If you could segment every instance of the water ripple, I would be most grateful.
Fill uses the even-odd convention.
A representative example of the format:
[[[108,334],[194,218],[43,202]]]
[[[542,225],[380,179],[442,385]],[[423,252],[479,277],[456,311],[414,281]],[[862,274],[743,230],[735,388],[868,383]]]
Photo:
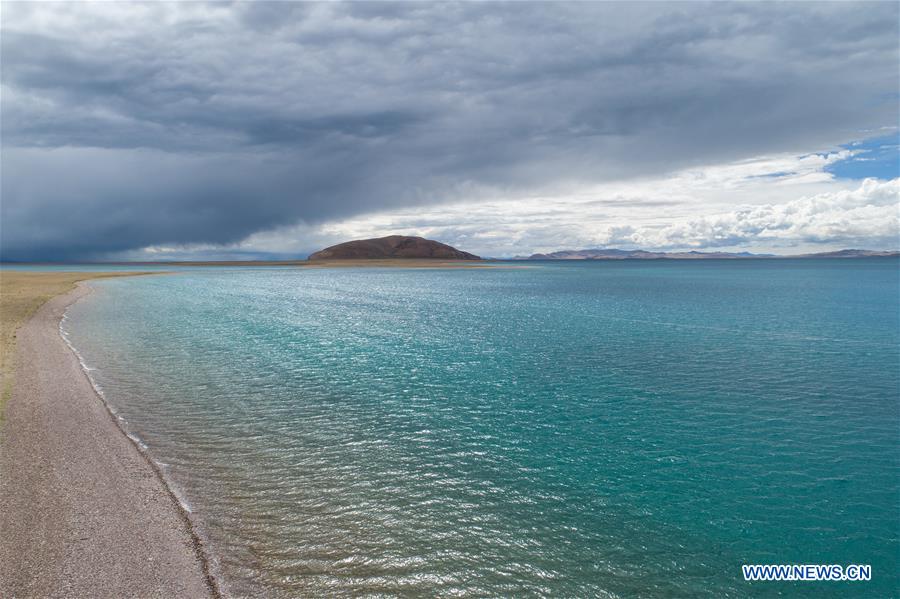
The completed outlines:
[[[753,264],[567,265],[521,270],[242,270],[101,281],[94,297],[73,307],[63,326],[105,396],[178,486],[210,540],[230,589],[238,595],[689,596],[741,597],[765,592],[814,595],[849,592],[844,585],[748,585],[739,579],[741,563],[871,563],[876,577],[865,590],[886,597],[898,588],[900,461],[897,454],[900,331],[895,262],[805,264],[802,286],[788,264],[767,261]]]

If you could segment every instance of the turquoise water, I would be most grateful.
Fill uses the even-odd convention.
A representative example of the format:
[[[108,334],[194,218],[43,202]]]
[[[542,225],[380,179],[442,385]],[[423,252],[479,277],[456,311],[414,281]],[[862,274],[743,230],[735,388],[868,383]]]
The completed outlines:
[[[64,327],[109,402],[158,461],[211,542],[218,574],[231,593],[285,596],[332,594],[613,597],[896,596],[900,593],[900,263],[894,259],[857,260],[552,263],[517,269],[208,270],[164,276],[93,282],[98,292],[71,308]],[[872,564],[872,582],[744,583],[740,566],[745,563]]]

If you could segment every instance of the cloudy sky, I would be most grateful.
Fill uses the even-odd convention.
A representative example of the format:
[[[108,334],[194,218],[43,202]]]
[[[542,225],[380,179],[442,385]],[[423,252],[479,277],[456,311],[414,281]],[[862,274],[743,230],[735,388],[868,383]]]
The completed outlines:
[[[6,260],[234,257],[297,257],[336,241],[398,233],[426,235],[483,255],[501,256],[586,247],[747,250],[792,253],[854,247],[897,250],[900,225],[898,134],[900,7],[897,3],[515,3],[75,3],[2,3],[2,178],[0,255]]]

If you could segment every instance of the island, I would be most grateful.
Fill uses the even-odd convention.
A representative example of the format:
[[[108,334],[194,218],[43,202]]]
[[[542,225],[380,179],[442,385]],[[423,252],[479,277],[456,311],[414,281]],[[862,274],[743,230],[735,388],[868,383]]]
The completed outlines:
[[[420,260],[424,259],[445,260],[482,260],[479,256],[457,249],[449,245],[436,241],[414,236],[391,235],[379,238],[349,241],[325,248],[310,255],[307,261],[346,260],[386,260],[409,259]]]

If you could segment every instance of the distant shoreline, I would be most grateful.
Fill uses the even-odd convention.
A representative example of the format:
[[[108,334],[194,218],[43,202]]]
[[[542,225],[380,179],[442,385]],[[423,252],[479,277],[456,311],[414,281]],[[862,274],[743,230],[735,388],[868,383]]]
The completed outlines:
[[[780,255],[761,254],[753,255],[680,252],[667,254],[663,252],[635,252],[642,255],[606,255],[575,257],[555,257],[551,254],[504,258],[485,258],[478,260],[459,260],[404,258],[376,259],[274,260],[142,261],[131,262],[125,261],[61,262],[54,261],[20,262],[0,262],[0,267],[35,266],[73,267],[80,266],[120,266],[139,267],[143,266],[172,267],[259,267],[266,266],[312,268],[378,267],[387,268],[500,268],[525,262],[662,261],[694,262],[699,261],[811,260],[835,259],[840,260],[854,260],[874,258],[900,258],[900,252],[894,251],[879,252],[859,250],[844,250],[839,252],[829,252],[812,254]],[[586,250],[572,250],[572,255]],[[569,251],[555,252],[563,255]]]
[[[772,260],[778,261],[791,260],[813,261],[830,260],[851,261],[873,259],[895,259],[900,258],[900,253],[893,254],[862,256],[834,256],[812,255],[794,255],[782,256],[772,255],[724,257],[682,258],[669,256],[643,257],[628,257],[566,258],[523,258],[502,260],[505,262],[552,262],[556,263],[575,262],[656,262],[660,261],[673,262],[750,262]]]
[[[205,266],[216,267],[256,267],[265,266],[315,268],[375,267],[390,268],[486,268],[497,267],[497,262],[519,262],[514,260],[493,260],[489,259],[476,261],[401,258],[399,259],[342,259],[309,261],[305,260],[271,261],[191,261],[133,262],[0,262],[0,268],[22,266],[119,266],[138,267],[145,266],[176,267]]]

